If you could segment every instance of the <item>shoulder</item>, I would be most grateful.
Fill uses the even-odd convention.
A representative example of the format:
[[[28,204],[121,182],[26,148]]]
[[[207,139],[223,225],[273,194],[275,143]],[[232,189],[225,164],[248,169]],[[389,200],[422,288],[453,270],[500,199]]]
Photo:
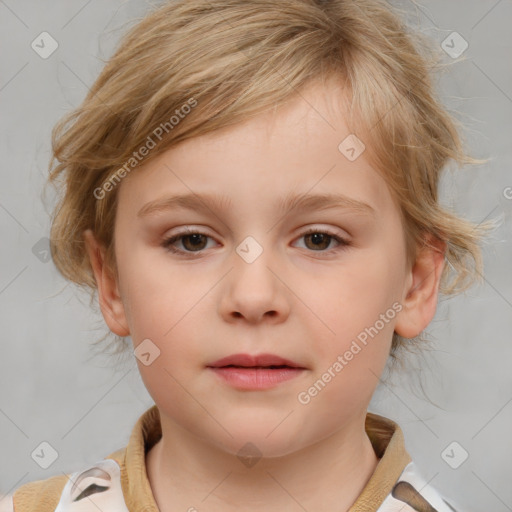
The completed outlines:
[[[58,498],[68,479],[66,475],[58,475],[42,480],[38,480],[26,483],[17,488],[10,496],[1,502],[7,501],[8,505],[4,505],[9,512],[16,511],[24,511],[39,510],[42,512],[48,510],[53,511],[58,502]],[[4,508],[0,508],[0,512],[4,512]]]
[[[88,511],[109,510],[117,512],[128,512],[124,499],[121,481],[122,471],[122,461],[115,458],[122,451],[120,451],[70,474],[65,474],[27,483],[15,490],[13,494],[0,501],[0,512],[65,512],[75,510],[78,502],[82,502],[79,509],[84,512]]]
[[[426,481],[418,469],[414,462],[410,462],[404,469],[390,493],[379,508],[377,512],[393,512],[397,510],[404,512],[426,511],[447,512],[462,512],[459,508],[455,508],[453,501],[448,499],[440,494],[435,488]]]

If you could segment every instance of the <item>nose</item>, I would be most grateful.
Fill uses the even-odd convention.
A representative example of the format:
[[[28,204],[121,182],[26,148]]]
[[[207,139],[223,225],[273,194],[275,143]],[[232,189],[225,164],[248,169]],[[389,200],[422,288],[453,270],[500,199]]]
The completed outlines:
[[[224,280],[221,299],[219,303],[219,312],[226,322],[246,321],[253,324],[265,321],[273,323],[280,323],[286,320],[290,312],[290,293],[276,257],[274,257],[272,249],[265,248],[256,259],[246,258],[242,252],[234,251],[231,260],[233,267]]]

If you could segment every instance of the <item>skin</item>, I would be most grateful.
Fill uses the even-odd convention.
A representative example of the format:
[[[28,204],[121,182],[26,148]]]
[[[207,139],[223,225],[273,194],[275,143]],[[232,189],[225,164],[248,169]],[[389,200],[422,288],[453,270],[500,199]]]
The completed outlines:
[[[121,336],[131,336],[135,348],[148,337],[160,350],[160,356],[147,366],[137,360],[142,379],[160,411],[163,437],[146,455],[147,473],[159,510],[176,510],[247,511],[349,510],[379,463],[363,426],[367,408],[389,354],[393,331],[409,339],[419,334],[435,315],[440,277],[444,262],[444,246],[422,250],[413,266],[406,266],[404,233],[398,209],[383,179],[362,155],[351,163],[337,148],[348,134],[339,89],[313,83],[290,103],[238,125],[179,143],[127,176],[120,185],[115,230],[116,258],[120,278],[116,281],[103,263],[104,251],[89,229],[84,235],[96,280],[102,313],[111,331]],[[298,362],[307,369],[294,379],[264,391],[236,390],[204,366],[222,357],[239,352],[254,354],[269,352]],[[373,324],[397,301],[403,308],[306,406],[298,402],[297,394],[308,389],[350,346],[359,333]],[[371,205],[376,213],[370,217],[345,209],[276,211],[276,201],[290,193],[340,193]],[[226,194],[232,201],[231,208],[208,210],[204,213],[185,210],[164,211],[142,220],[136,213],[151,200],[192,192]],[[182,231],[189,226],[210,237],[199,239],[199,255],[190,239],[177,240],[173,246],[196,257],[171,253],[162,245],[168,237]],[[247,236],[252,236],[264,250],[256,260],[248,264],[235,250]],[[263,454],[252,468],[242,464],[236,453],[249,441]],[[314,240],[302,234],[311,226],[319,233],[331,232],[349,241],[350,246],[339,246],[334,239]]]

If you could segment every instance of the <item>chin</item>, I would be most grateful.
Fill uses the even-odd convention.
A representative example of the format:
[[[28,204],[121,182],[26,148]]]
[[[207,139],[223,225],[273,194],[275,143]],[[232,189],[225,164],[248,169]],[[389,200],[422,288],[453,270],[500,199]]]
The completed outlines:
[[[222,443],[222,447],[225,451],[242,459],[246,457],[250,459],[263,457],[268,458],[283,457],[299,450],[309,443],[303,438],[303,433],[291,423],[285,425],[282,417],[277,420],[273,417],[267,419],[261,418],[257,421],[238,421],[235,423],[224,423],[224,425],[233,437],[224,436]]]

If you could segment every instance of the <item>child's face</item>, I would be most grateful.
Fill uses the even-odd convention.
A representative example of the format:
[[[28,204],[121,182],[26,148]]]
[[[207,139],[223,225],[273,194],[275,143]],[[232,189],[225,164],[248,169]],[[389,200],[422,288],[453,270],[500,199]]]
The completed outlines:
[[[402,335],[417,335],[430,320],[435,308],[422,316],[405,309],[407,295],[415,278],[406,264],[404,237],[399,212],[382,177],[366,162],[365,153],[351,162],[337,148],[349,134],[339,107],[335,106],[336,91],[312,86],[301,97],[278,112],[273,123],[271,114],[264,114],[241,125],[185,141],[126,177],[120,187],[115,233],[119,296],[103,297],[102,311],[110,328],[119,335],[131,335],[135,347],[148,338],[161,353],[149,366],[137,361],[145,385],[158,406],[163,423],[174,424],[234,454],[249,440],[268,456],[278,456],[303,448],[345,427],[361,428],[367,407],[389,353],[394,328]],[[244,389],[225,380],[207,365],[227,356],[242,353],[253,355],[268,353],[292,360],[305,369],[271,387]],[[198,200],[206,195],[225,198],[224,207],[173,208],[141,217],[137,214],[150,203],[174,196],[191,194]],[[370,205],[357,210],[320,203],[311,208],[279,209],[283,198],[311,196],[318,194],[340,195]],[[184,232],[186,227],[205,236],[178,240],[172,245],[182,253],[176,254],[163,247],[166,239]],[[303,236],[309,228],[347,240],[346,247],[322,234]]]

